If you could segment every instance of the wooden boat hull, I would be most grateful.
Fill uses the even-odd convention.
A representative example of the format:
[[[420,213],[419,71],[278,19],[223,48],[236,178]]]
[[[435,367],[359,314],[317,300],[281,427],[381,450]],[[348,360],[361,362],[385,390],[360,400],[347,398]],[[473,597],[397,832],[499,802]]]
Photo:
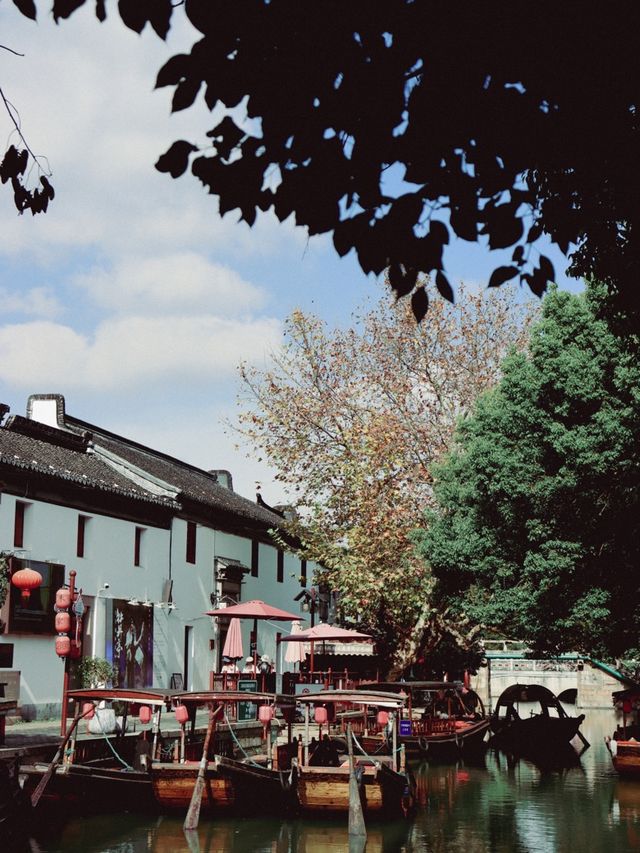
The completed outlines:
[[[402,735],[398,737],[398,745],[404,745],[407,754],[442,760],[454,760],[465,754],[478,754],[484,750],[486,736],[489,729],[489,720],[484,717],[480,720],[466,723],[455,721],[455,728],[433,732],[424,727],[424,733],[417,733],[410,735]],[[390,754],[391,743],[378,736],[361,736],[357,739],[370,756]],[[414,723],[414,729],[422,728],[421,723]]]
[[[616,741],[607,742],[607,746],[611,754],[614,768],[621,777],[636,779],[640,779],[640,742],[635,740],[629,741],[618,740]]]
[[[332,768],[326,767],[298,767],[297,788],[298,807],[301,813],[307,815],[349,812],[349,767]],[[410,781],[407,776],[389,769],[384,765],[372,765],[361,766],[362,772],[360,789],[363,808],[365,815],[379,815],[398,816],[405,815],[410,809],[413,803],[413,798]]]
[[[157,763],[152,764],[150,776],[153,795],[160,810],[165,811],[179,810],[186,813],[189,807],[197,776],[200,762],[186,762],[181,764]],[[200,811],[204,813],[232,809],[236,803],[236,792],[231,779],[219,772],[218,761],[209,761],[205,773],[205,782]]]
[[[88,811],[153,810],[155,805],[149,773],[139,771],[130,771],[122,768],[86,765],[71,765],[66,767],[58,766],[44,791],[43,800],[51,802],[64,803]],[[47,764],[21,765],[20,770],[24,791],[31,795],[48,769]]]
[[[279,772],[249,761],[239,761],[221,757],[218,761],[218,773],[230,782],[234,790],[236,809],[241,812],[246,811],[254,813],[267,811],[281,813],[292,811],[295,805],[296,769]]]
[[[511,721],[500,728],[499,724],[490,744],[503,750],[524,755],[540,752],[551,753],[569,744],[572,739],[577,735],[584,716],[558,718],[537,714],[527,718]]]

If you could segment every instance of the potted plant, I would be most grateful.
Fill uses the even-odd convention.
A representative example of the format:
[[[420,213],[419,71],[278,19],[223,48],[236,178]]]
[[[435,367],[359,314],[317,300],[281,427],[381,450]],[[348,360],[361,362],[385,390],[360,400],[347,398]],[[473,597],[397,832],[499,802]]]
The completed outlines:
[[[98,688],[105,687],[116,679],[117,672],[114,666],[104,658],[85,657],[78,663],[77,674],[82,686],[86,688]],[[107,708],[105,702],[101,701],[96,709],[94,717],[88,721],[88,731],[94,734],[110,734],[116,730],[116,716],[113,708]]]

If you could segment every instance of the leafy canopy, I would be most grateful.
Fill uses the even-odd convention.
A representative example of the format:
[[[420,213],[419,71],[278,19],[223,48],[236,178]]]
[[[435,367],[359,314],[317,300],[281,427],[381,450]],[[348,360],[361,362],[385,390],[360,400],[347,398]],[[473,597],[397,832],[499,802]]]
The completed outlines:
[[[433,607],[433,577],[416,554],[411,535],[432,499],[431,465],[447,451],[458,417],[470,409],[477,396],[497,381],[500,362],[511,346],[523,347],[530,310],[515,301],[511,291],[475,295],[462,289],[455,308],[439,298],[433,305],[428,323],[417,326],[407,304],[391,305],[388,297],[355,318],[353,328],[330,331],[320,319],[296,311],[287,321],[284,345],[265,369],[243,367],[240,425],[252,453],[261,452],[292,496],[299,517],[287,523],[288,530],[304,544],[300,554],[326,567],[320,579],[339,594],[341,614],[373,632],[390,665],[401,670],[450,634],[460,646],[470,643],[467,626],[449,621]]]
[[[637,600],[640,592],[638,535],[640,467],[640,365],[637,335],[621,339],[610,330],[610,306],[601,285],[592,284],[582,296],[553,291],[543,300],[541,320],[533,329],[528,353],[513,354],[504,362],[502,382],[480,399],[471,416],[461,421],[456,446],[436,472],[437,512],[431,512],[421,539],[421,552],[441,584],[442,594],[475,620],[531,643],[538,652],[576,650],[612,658],[637,645],[640,617]]]
[[[618,289],[630,306],[640,273],[639,231],[635,183],[639,135],[640,57],[636,44],[637,14],[632,4],[607,13],[600,5],[557,4],[536,15],[532,6],[436,3],[431,0],[348,0],[302,3],[298,0],[186,0],[184,5],[165,0],[119,0],[118,11],[125,25],[140,33],[148,24],[164,39],[175,15],[184,14],[202,35],[188,54],[174,55],[159,72],[156,85],[173,87],[173,111],[188,109],[201,95],[209,108],[225,116],[207,132],[208,142],[179,140],[157,161],[157,168],[177,178],[188,169],[218,201],[221,214],[234,210],[251,226],[259,211],[273,210],[281,221],[291,216],[311,234],[330,233],[340,256],[354,249],[365,273],[391,270],[391,283],[399,296],[411,294],[414,314],[420,319],[427,310],[426,290],[416,287],[420,273],[432,273],[439,294],[452,298],[443,260],[452,237],[487,243],[490,249],[513,249],[510,260],[495,269],[489,283],[495,287],[516,277],[540,296],[554,274],[551,262],[534,248],[543,232],[565,252],[573,248],[573,273],[593,276]],[[54,19],[68,18],[85,0],[53,0]],[[34,0],[13,0],[23,14],[36,18]],[[105,0],[96,0],[98,19],[106,17]]]

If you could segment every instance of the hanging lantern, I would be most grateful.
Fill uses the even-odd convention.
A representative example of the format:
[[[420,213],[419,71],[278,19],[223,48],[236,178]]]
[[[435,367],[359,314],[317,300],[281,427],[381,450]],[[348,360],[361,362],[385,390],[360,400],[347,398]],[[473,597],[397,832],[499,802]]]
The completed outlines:
[[[630,714],[632,711],[632,704],[630,700],[624,700],[623,703],[623,713],[626,714]]]
[[[183,705],[180,705],[175,708],[175,715],[177,722],[181,725],[185,724],[189,719],[189,713],[187,707]]]
[[[57,633],[68,633],[71,629],[71,617],[69,613],[65,611],[61,611],[56,614],[54,622],[55,629]]]
[[[85,702],[82,707],[82,715],[84,719],[88,720],[92,719],[95,715],[95,707],[93,702]]]
[[[321,726],[326,724],[328,717],[326,708],[322,706],[315,707],[314,718],[316,723]]]
[[[152,715],[150,706],[146,705],[142,705],[139,710],[139,719],[141,724],[145,725],[149,723]]]
[[[270,723],[274,716],[274,710],[272,706],[268,705],[260,705],[258,711],[258,716],[260,721],[264,726]]]
[[[377,714],[377,725],[381,728],[385,727],[389,721],[389,716],[388,712],[384,710],[380,710]]]
[[[56,654],[60,657],[66,657],[70,655],[71,649],[71,642],[70,638],[66,635],[58,635],[55,640],[55,648]]]
[[[58,610],[64,610],[68,608],[71,604],[71,591],[67,588],[60,588],[56,593],[55,605]]]
[[[12,584],[21,591],[21,597],[24,605],[29,599],[31,591],[41,586],[43,578],[40,573],[30,568],[23,568],[12,574],[11,579]]]

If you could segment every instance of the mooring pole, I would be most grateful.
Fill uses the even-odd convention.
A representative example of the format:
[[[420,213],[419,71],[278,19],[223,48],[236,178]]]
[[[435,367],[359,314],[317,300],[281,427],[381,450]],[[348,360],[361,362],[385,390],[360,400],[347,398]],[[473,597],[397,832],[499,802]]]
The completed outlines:
[[[349,836],[366,837],[366,830],[358,782],[356,775],[354,758],[353,754],[352,731],[351,723],[348,723],[347,730],[347,740],[349,760],[349,808],[348,831]]]

